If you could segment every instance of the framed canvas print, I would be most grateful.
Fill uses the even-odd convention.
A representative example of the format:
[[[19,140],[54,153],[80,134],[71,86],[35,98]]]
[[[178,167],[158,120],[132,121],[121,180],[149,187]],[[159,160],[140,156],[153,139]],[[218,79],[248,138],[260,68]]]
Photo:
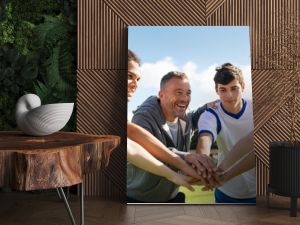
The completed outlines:
[[[193,26],[189,27],[165,26],[152,27],[148,26],[129,26],[128,31],[128,116],[127,151],[127,203],[168,203],[206,204],[223,203],[252,204],[256,203],[255,160],[253,150],[253,116],[250,53],[249,27],[225,27]]]

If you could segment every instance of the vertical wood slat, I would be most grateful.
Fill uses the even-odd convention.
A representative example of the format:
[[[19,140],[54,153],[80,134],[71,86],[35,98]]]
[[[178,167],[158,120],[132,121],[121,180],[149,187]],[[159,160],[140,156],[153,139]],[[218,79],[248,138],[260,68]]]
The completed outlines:
[[[105,4],[103,0],[82,0],[78,2],[78,40],[77,45],[78,49],[77,56],[77,69],[126,69],[126,63],[123,59],[127,57],[127,36],[125,31],[127,31],[127,25]]]
[[[258,195],[265,195],[268,178],[268,141],[288,138],[290,120],[283,118],[288,112],[284,102],[276,102],[277,94],[282,90],[278,81],[271,89],[265,84],[277,68],[263,60],[263,56],[279,50],[279,43],[283,43],[282,37],[272,41],[266,39],[268,32],[279,33],[283,30],[282,24],[292,20],[292,14],[296,15],[296,23],[300,23],[300,3],[296,0],[268,0],[264,1],[256,0],[208,0],[202,1],[190,0],[186,1],[156,0],[151,1],[91,0],[78,0],[78,75],[79,79],[78,84],[79,89],[78,98],[78,131],[95,133],[102,132],[107,133],[118,132],[126,139],[125,124],[117,128],[110,124],[111,115],[116,115],[119,122],[126,107],[119,96],[114,95],[108,98],[111,102],[97,96],[97,91],[108,89],[107,93],[113,93],[113,89],[118,87],[119,81],[116,76],[117,71],[126,71],[127,45],[127,26],[138,25],[204,25],[215,26],[226,25],[235,26],[246,25],[250,26],[251,54],[251,60],[253,79],[254,114],[255,126],[255,148],[257,152],[257,185]],[[104,190],[115,196],[122,196],[117,194],[118,190],[124,193],[124,188],[119,189],[114,186],[123,182],[123,188],[126,184],[126,175],[119,183],[111,179],[115,174],[116,168],[122,171],[123,162],[117,162],[107,173],[94,175],[87,178],[90,188],[89,195],[105,194]],[[92,79],[94,83],[97,76],[102,77],[102,83],[98,83],[99,88],[95,93],[95,88],[89,91]],[[95,109],[100,105],[107,107],[107,114],[97,113]],[[122,145],[122,157],[126,158],[126,148]],[[263,103],[269,101],[277,103],[267,105]],[[121,160],[120,154],[115,161]],[[114,74],[112,81],[109,74]],[[108,186],[115,191],[108,191]],[[276,129],[280,125],[283,130]],[[106,184],[96,186],[101,182]],[[90,103],[97,104],[96,108]],[[91,97],[90,92],[96,95]],[[283,127],[283,121],[287,122]]]
[[[262,196],[266,196],[267,190],[266,188],[268,184],[269,178],[269,170],[267,166],[263,163],[260,160],[256,159],[256,185],[257,195]]]

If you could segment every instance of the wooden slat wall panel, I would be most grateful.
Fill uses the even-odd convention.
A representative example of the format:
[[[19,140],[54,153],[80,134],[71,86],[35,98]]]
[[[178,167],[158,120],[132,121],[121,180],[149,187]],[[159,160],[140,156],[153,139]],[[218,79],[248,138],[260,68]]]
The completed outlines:
[[[126,113],[119,113],[127,110],[127,101],[126,94],[127,88],[125,84],[126,80],[126,71],[124,70],[117,71],[107,70],[77,70],[78,76],[77,84],[78,88],[77,109],[78,113],[77,118],[78,129],[82,132],[99,133],[108,134],[112,132],[115,134],[126,134],[122,129],[126,128],[126,124],[127,118]],[[87,77],[90,79],[85,79]]]
[[[123,191],[125,190],[120,190],[120,189],[110,178],[110,174],[109,176],[104,173],[95,173],[91,174],[87,174],[84,180],[85,192],[85,196],[101,196],[108,199],[113,199],[118,200],[124,203],[126,202],[126,192]],[[122,186],[124,186],[123,183]]]
[[[267,167],[269,166],[268,161],[269,152],[268,149],[269,143],[273,141],[280,141],[287,140],[289,139],[291,128],[290,130],[291,123],[291,119],[290,114],[288,109],[285,105],[280,108],[270,119],[265,122],[263,126],[256,130],[255,141],[256,150],[257,154],[259,160],[264,163]]]
[[[227,0],[207,0],[206,3],[206,17],[209,18],[210,18],[213,13],[215,13],[215,11]]]
[[[196,25],[220,26],[224,25],[235,26],[250,26],[251,58],[253,85],[255,137],[255,143],[257,170],[257,195],[265,195],[268,181],[268,145],[270,141],[289,139],[291,119],[285,100],[282,96],[289,91],[288,87],[281,85],[286,76],[278,77],[278,69],[283,69],[267,62],[264,57],[275,51],[281,51],[279,44],[285,44],[281,34],[285,28],[283,24],[292,21],[292,18],[296,18],[296,22],[300,24],[300,2],[296,0],[194,0],[162,0],[140,1],[129,0],[125,1],[119,0],[78,0],[78,7],[78,100],[77,125],[78,131],[86,133],[116,134],[121,136],[123,142],[121,146],[112,156],[109,168],[102,174],[89,175],[85,180],[88,195],[99,195],[123,200],[126,189],[126,114],[127,110],[126,88],[127,26],[146,26],[151,25],[155,26]],[[271,32],[278,35],[277,40],[270,40],[267,35]],[[280,54],[276,60],[280,62]],[[290,71],[281,71],[286,74]],[[300,132],[299,127],[296,132]]]
[[[284,27],[279,26],[285,22],[291,22],[293,16],[299,18],[299,1],[295,0],[267,0],[263,1],[259,0],[227,0],[220,6],[219,6],[215,12],[208,15],[207,21],[207,25],[230,26],[241,26],[246,25],[250,26],[251,44],[251,59],[252,69],[277,69],[262,59],[265,54],[271,54],[271,51],[280,51],[279,46],[284,40],[280,38],[276,41],[270,42],[266,39],[269,33],[282,33]]]
[[[252,70],[253,95],[254,109],[254,113],[255,117],[254,119],[255,129],[259,129],[270,119],[274,116],[284,103],[285,99],[283,94],[292,92],[292,86],[283,85],[278,81],[281,79],[286,78],[293,72],[284,70]]]
[[[117,191],[105,192],[113,198],[118,198],[121,192],[125,197],[126,189],[126,168],[126,138],[127,114],[127,96],[126,98],[127,89],[126,85],[127,79],[127,74],[126,70],[82,70],[78,69],[77,74],[78,74],[77,83],[78,90],[77,101],[77,130],[82,133],[99,134],[114,134],[122,137],[121,146],[112,153],[108,168],[103,172],[87,176],[85,180],[86,188],[86,194],[90,196],[95,195],[102,195],[107,186],[114,186],[120,193],[116,195]]]
[[[265,122],[263,126],[256,130],[255,139],[255,148],[257,157],[260,163],[259,165],[264,165],[263,167],[257,166],[257,168],[260,172],[260,176],[257,176],[258,194],[261,196],[265,196],[267,188],[268,180],[264,180],[268,178],[269,158],[269,151],[268,147],[270,142],[277,141],[282,141],[290,139],[291,125],[291,116],[289,109],[285,103],[272,117]],[[261,175],[261,172],[266,173]],[[299,131],[299,126],[298,129]]]
[[[127,67],[126,63],[123,59],[127,57],[127,26],[103,1],[93,0],[82,0],[78,2],[78,53],[77,57],[78,65],[78,69],[126,69]]]
[[[268,184],[269,178],[268,167],[263,163],[259,160],[257,158],[256,163],[256,181],[257,179],[256,185],[257,195],[263,196],[262,195],[266,196],[266,188]]]
[[[223,1],[217,0],[212,0],[208,1],[210,5],[214,6],[215,10],[213,12],[212,9],[208,9],[207,14],[207,25],[210,26],[245,26],[250,24],[251,19],[249,15],[250,15],[252,9],[251,8],[253,1],[251,0],[227,0]]]
[[[130,0],[126,1],[120,0],[105,0],[105,3],[111,7],[128,25],[133,26],[182,26],[199,25],[206,25],[205,14],[205,1],[189,0],[182,1],[166,0],[136,1]]]

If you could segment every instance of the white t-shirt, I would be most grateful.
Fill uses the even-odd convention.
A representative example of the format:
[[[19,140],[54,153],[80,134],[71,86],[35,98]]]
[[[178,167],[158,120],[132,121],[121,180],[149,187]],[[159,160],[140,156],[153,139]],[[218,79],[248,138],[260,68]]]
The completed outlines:
[[[169,130],[171,134],[171,136],[170,136],[172,139],[175,145],[177,144],[178,132],[179,127],[178,122],[178,118],[176,118],[175,121],[171,122],[167,121],[166,122],[169,128]]]
[[[250,101],[243,100],[243,106],[241,111],[237,114],[233,114],[226,111],[223,107],[221,103],[217,103],[217,109],[209,109],[202,114],[198,122],[198,127],[199,133],[209,133],[213,136],[213,141],[217,141],[218,149],[218,166],[227,154],[239,140],[243,138],[249,134],[254,129],[253,122],[253,111],[252,102]],[[243,199],[248,198],[252,198],[256,197],[256,185],[255,168],[254,168],[245,172],[240,175],[233,178],[220,187],[219,188],[222,192],[229,196],[233,198]]]

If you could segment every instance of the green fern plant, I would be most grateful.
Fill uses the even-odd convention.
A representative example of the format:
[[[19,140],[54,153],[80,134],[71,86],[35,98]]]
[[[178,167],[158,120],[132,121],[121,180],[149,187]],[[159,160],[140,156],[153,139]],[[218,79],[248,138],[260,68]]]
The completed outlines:
[[[57,101],[74,100],[75,94],[75,73],[74,58],[71,49],[73,47],[71,42],[72,38],[70,34],[70,26],[63,19],[49,16],[44,16],[45,22],[35,27],[35,38],[33,42],[34,48],[39,56],[40,64],[39,78],[40,82],[35,83],[36,90],[40,95],[41,99],[48,103],[52,101]]]
[[[61,102],[74,102],[76,97],[76,86],[75,88],[76,77],[75,60],[74,55],[76,55],[76,41],[72,33],[72,27],[61,14],[59,17],[44,16],[44,23],[41,24],[35,27],[34,33],[33,48],[37,53],[39,60],[39,73],[38,80],[34,84],[36,94],[40,96],[43,104]],[[70,125],[73,127],[76,125]]]

